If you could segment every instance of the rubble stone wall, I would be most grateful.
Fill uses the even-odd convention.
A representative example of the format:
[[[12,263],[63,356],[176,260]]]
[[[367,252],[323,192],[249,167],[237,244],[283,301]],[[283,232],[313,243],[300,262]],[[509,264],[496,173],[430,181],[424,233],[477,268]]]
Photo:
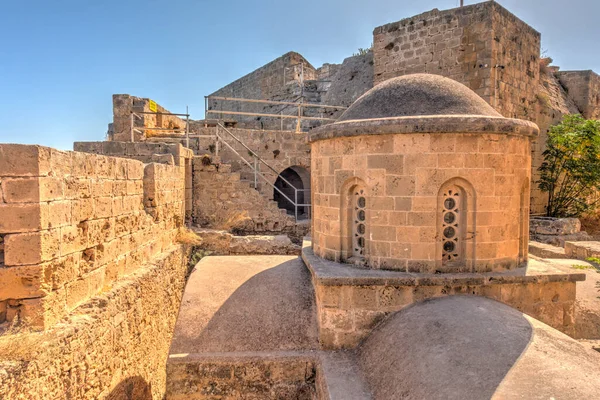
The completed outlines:
[[[76,152],[66,152],[38,146],[16,145],[0,145],[0,231],[4,244],[4,262],[0,267],[0,298],[2,322],[19,323],[36,329],[47,328],[91,297],[107,289],[124,275],[134,271],[172,245],[184,218],[184,167],[159,164],[147,164],[133,160]]]

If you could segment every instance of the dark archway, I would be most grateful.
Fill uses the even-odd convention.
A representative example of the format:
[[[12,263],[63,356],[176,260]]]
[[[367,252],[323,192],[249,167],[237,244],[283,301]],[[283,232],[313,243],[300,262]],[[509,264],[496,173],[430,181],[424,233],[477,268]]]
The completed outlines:
[[[299,204],[310,204],[311,200],[310,185],[310,174],[306,168],[298,166],[292,166],[282,171],[276,179],[273,198],[278,204],[279,208],[285,209],[289,215],[295,215],[296,211],[293,203]],[[306,219],[310,218],[310,206],[298,206],[297,213],[298,219]]]

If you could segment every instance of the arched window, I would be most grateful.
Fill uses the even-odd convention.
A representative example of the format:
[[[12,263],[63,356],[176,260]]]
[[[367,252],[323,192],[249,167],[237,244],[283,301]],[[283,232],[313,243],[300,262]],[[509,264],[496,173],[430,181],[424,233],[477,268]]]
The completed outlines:
[[[341,259],[348,262],[362,264],[367,261],[369,243],[368,239],[369,225],[369,211],[368,213],[369,201],[368,194],[364,182],[358,178],[351,178],[342,185],[340,190],[341,212],[340,218],[341,224]]]
[[[364,257],[365,253],[366,241],[365,234],[366,236],[366,208],[367,204],[366,199],[366,193],[363,187],[356,186],[353,191],[353,197],[352,201],[353,205],[353,230],[352,234],[353,238],[353,256],[358,257]]]
[[[465,211],[462,206],[465,199],[461,189],[455,186],[451,186],[450,188],[444,191],[442,205],[443,205],[442,230],[443,241],[442,248],[442,265],[449,265],[454,263],[463,261],[465,257],[464,252],[464,242],[465,236],[464,232],[465,226],[463,215],[466,215]]]
[[[462,178],[454,178],[442,185],[438,195],[438,258],[441,270],[446,271],[466,272],[471,271],[475,261],[475,193],[470,183]]]

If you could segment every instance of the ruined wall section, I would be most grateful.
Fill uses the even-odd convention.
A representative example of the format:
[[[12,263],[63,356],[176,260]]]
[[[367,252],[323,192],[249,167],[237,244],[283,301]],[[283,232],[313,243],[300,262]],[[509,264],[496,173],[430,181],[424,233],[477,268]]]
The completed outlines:
[[[131,141],[132,112],[143,112],[170,113],[170,111],[155,102],[156,110],[151,110],[151,99],[138,97],[127,94],[113,94],[113,121],[112,126],[109,130],[108,141]],[[168,129],[181,135],[185,133],[186,122],[182,119],[176,116],[153,114],[139,114],[133,117],[133,126],[137,128],[163,128]],[[133,130],[134,141],[142,141],[149,137],[158,135],[161,133],[150,129],[145,131]]]
[[[600,76],[591,70],[586,71],[564,71],[558,72],[558,77],[561,83],[568,91],[568,95],[576,104],[582,116],[588,119],[600,119]]]
[[[48,328],[82,303],[109,287],[121,277],[134,271],[173,244],[178,230],[183,225],[184,207],[184,177],[182,167],[159,164],[143,165],[140,161],[75,152],[65,152],[38,146],[16,145],[0,145],[1,196],[0,207],[0,233],[4,242],[4,262],[0,267],[0,303],[4,322],[40,329]]]
[[[332,70],[331,74],[324,79],[331,81],[323,98],[323,104],[342,106],[348,107],[361,96],[373,87],[374,78],[373,75],[374,71],[373,52],[367,52],[366,54],[349,57],[344,60],[342,64]]]
[[[303,57],[299,53],[289,52],[252,72],[214,92],[210,96],[264,100],[286,101],[293,102],[298,101],[302,93],[301,80],[308,81],[317,79],[317,70]],[[210,110],[242,112],[293,115],[297,114],[295,106],[269,105],[257,103],[245,103],[234,101],[212,100],[207,104]],[[221,119],[238,121],[239,126],[256,129],[273,129],[280,126],[281,122],[272,118],[229,114],[209,114],[205,117],[212,119]],[[285,128],[289,129],[294,120],[284,120]]]

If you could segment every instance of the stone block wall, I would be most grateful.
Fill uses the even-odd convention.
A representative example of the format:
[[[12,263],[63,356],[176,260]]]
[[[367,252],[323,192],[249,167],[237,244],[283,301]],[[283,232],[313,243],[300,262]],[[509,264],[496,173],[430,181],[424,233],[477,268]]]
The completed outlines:
[[[464,189],[463,199],[468,215],[463,223],[465,261],[461,266],[463,272],[500,270],[514,267],[527,259],[530,165],[529,157],[530,143],[528,137],[499,134],[419,134],[369,135],[353,137],[340,137],[312,142],[313,232],[313,244],[316,255],[333,261],[347,260],[351,254],[352,222],[346,205],[353,187],[364,188],[366,201],[365,259],[369,267],[414,272],[433,272],[442,270],[441,190],[451,184]]]
[[[210,95],[219,97],[269,100],[294,102],[298,100],[302,93],[301,80],[308,81],[317,79],[317,70],[300,54],[293,52],[289,52],[225,86]],[[208,106],[210,110],[278,114],[297,115],[297,108],[293,106],[272,105],[222,100],[210,100]],[[238,121],[243,127],[260,129],[262,125],[269,130],[279,126],[280,121],[267,117],[248,116],[229,114],[207,114],[206,118],[231,120]],[[292,119],[284,120],[285,129],[289,129],[297,122]]]
[[[192,207],[192,163],[193,151],[177,143],[145,142],[125,142],[107,141],[105,142],[74,142],[74,149],[76,151],[132,159],[140,161],[144,163],[157,163],[171,165],[176,165],[184,168],[185,182],[185,198],[186,222],[191,221]]]
[[[272,185],[274,184],[279,174],[289,167],[296,166],[310,171],[310,147],[306,140],[306,134],[289,131],[264,131],[233,128],[229,130],[256,154],[271,166],[277,173],[262,164],[261,171]],[[240,173],[242,180],[254,181],[254,173],[246,164],[225,145],[221,144],[219,150],[219,156],[220,160],[232,166],[232,171]],[[221,133],[223,139],[248,161],[252,161],[253,158],[246,149],[233,139],[226,133]],[[214,140],[201,137],[199,146],[202,150],[199,154],[209,154],[214,147]],[[259,179],[259,189],[269,198],[273,197],[273,188]],[[215,128],[208,128],[209,131]]]
[[[496,67],[492,69],[492,95],[495,96],[493,106],[505,117],[536,121],[536,96],[538,89],[540,69],[541,37],[540,33],[536,31],[507,10],[495,2],[483,3],[490,5],[492,22],[490,35],[492,42],[492,59],[491,65]]]
[[[528,107],[535,102],[538,78],[538,66],[540,50],[540,34],[521,21],[495,2],[486,2],[478,4],[442,11],[436,9],[419,15],[375,28],[374,33],[374,85],[393,77],[415,73],[429,73],[443,75],[464,84],[474,91],[506,117],[531,119],[535,118]]]
[[[476,295],[490,298],[504,303],[538,319],[551,326],[568,334],[574,333],[575,296],[575,282],[520,283],[516,284],[467,284],[453,283],[449,280],[436,285],[431,282],[425,285],[382,284],[361,286],[352,284],[331,286],[327,285],[318,285],[316,291],[320,328],[320,340],[323,347],[330,349],[349,349],[354,348],[371,333],[374,328],[389,315],[417,302],[428,299],[452,295]]]
[[[389,316],[412,304],[434,298],[455,295],[471,295],[487,297],[511,306],[567,334],[575,333],[575,304],[576,282],[586,279],[582,274],[564,274],[559,271],[548,271],[539,265],[516,274],[416,274],[369,272],[349,266],[342,266],[315,256],[308,242],[304,242],[302,258],[311,272],[315,290],[319,327],[320,345],[325,349],[354,349],[383,321]]]
[[[4,245],[4,261],[0,268],[0,301],[3,321],[19,323],[38,329],[49,327],[86,300],[109,287],[123,275],[132,272],[173,244],[184,217],[184,168],[160,164],[144,164],[138,161],[77,152],[65,152],[38,146],[16,145],[0,145],[0,232]]]
[[[600,119],[600,76],[592,71],[588,70],[586,71],[564,71],[558,72],[558,77],[561,83],[568,91],[568,95],[575,103],[583,116],[588,119]]]

